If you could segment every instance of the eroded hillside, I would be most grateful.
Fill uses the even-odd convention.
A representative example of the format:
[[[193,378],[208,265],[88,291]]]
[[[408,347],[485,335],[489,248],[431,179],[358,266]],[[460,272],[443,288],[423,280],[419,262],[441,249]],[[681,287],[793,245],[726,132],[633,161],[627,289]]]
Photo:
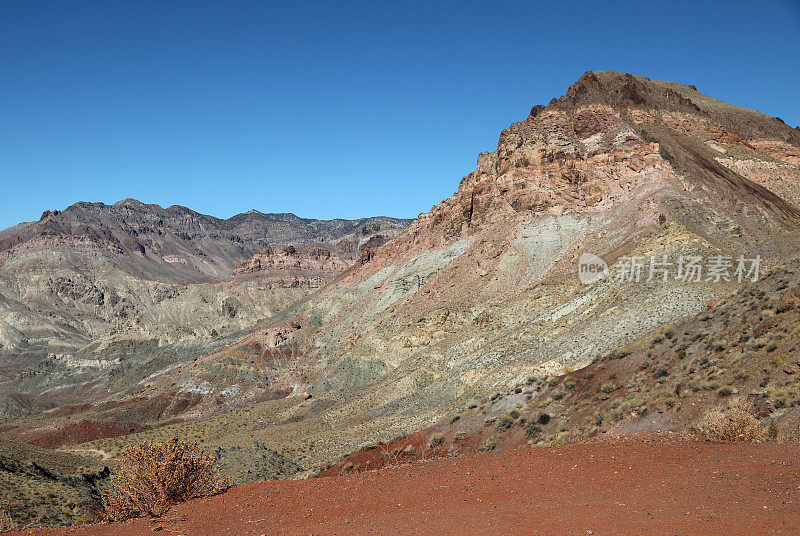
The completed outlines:
[[[294,301],[315,290],[361,259],[362,251],[378,246],[404,228],[408,221],[386,218],[323,221],[298,218],[291,214],[263,214],[254,210],[222,221],[178,206],[163,208],[128,199],[109,206],[101,203],[78,203],[62,211],[46,211],[39,221],[16,226],[0,233],[0,352],[4,379],[0,392],[0,415],[10,416],[38,411],[64,403],[100,402],[112,393],[135,390],[139,382],[155,372],[187,361],[239,336]],[[264,256],[265,247],[285,251],[303,250],[303,255],[284,255],[281,263],[245,270]]]

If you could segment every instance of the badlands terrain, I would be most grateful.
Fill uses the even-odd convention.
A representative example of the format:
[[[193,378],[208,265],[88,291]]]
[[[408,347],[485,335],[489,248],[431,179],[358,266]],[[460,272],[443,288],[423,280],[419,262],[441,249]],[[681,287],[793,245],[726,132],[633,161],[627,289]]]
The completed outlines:
[[[508,487],[486,488],[486,475],[530,470],[526,456],[536,458],[537,481],[551,473],[565,492],[583,481],[619,492],[618,504],[636,503],[638,526],[622,527],[599,519],[600,532],[579,518],[560,533],[648,533],[647,524],[662,515],[674,520],[677,534],[700,522],[719,520],[718,512],[680,514],[683,502],[656,513],[646,499],[683,491],[670,460],[695,458],[696,501],[711,511],[720,496],[780,509],[772,518],[749,508],[738,521],[760,533],[795,533],[799,521],[787,512],[797,495],[795,448],[800,423],[799,284],[800,208],[800,131],[773,117],[716,100],[687,85],[606,71],[585,73],[562,97],[532,108],[526,118],[502,131],[496,150],[478,155],[476,170],[462,179],[455,194],[411,222],[386,218],[327,222],[251,212],[220,221],[176,206],[165,209],[127,200],[111,206],[82,203],[0,233],[0,340],[3,346],[0,392],[0,501],[19,524],[52,525],[90,521],[113,462],[127,446],[173,437],[194,440],[217,455],[231,483],[249,485],[206,501],[218,510],[243,511],[267,500],[277,517],[307,510],[303,490],[340,489],[348,502],[396,483],[403,501],[430,504],[428,494],[442,494],[453,520],[463,515],[454,502],[478,500],[497,507],[500,527],[517,522],[515,508],[566,508],[523,493],[525,473],[499,477]],[[610,465],[585,460],[614,456],[607,446],[485,454],[523,446],[550,447],[642,433],[692,431],[709,411],[743,399],[757,411],[761,439],[780,445],[712,446],[675,439],[644,448],[625,442],[632,468],[640,450],[651,473],[628,474],[642,489],[602,471]],[[759,277],[736,277],[733,265],[726,277],[646,277],[616,277],[632,257],[677,260],[691,256],[761,259]],[[385,530],[414,527],[413,520],[385,513],[396,501],[385,499],[377,513],[347,502],[341,523],[372,515]],[[589,285],[579,282],[577,263],[583,252],[600,256],[610,267],[609,277]],[[716,469],[754,479],[721,493],[731,479],[709,482]],[[402,484],[403,469],[382,467],[416,462],[419,479]],[[320,522],[294,520],[281,526],[329,533]],[[254,484],[260,480],[328,476],[330,481]],[[459,486],[482,488],[476,496],[442,489],[457,474]],[[408,511],[433,523],[449,522],[427,507]],[[589,472],[571,479],[564,455]],[[193,504],[175,512],[191,524]],[[444,525],[426,533],[461,533]],[[741,456],[752,456],[753,464],[735,465]],[[719,511],[738,512],[729,501]]]

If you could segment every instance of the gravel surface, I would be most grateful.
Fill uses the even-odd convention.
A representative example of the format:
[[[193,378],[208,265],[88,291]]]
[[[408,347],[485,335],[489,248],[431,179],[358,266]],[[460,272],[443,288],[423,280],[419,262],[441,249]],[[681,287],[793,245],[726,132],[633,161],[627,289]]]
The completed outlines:
[[[197,536],[213,535],[342,534],[384,534],[613,535],[795,535],[800,533],[800,445],[713,444],[647,436],[629,439],[556,448],[524,449],[446,459],[349,476],[251,484],[233,489],[225,494],[180,505],[158,520],[141,519],[119,524],[48,530],[25,530],[17,534],[134,536],[156,532]]]

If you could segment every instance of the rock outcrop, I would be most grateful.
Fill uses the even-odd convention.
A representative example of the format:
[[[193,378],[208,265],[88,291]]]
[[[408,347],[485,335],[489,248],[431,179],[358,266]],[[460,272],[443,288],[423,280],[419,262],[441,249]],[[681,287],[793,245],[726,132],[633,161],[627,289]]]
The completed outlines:
[[[246,261],[234,267],[233,273],[236,277],[257,275],[260,281],[264,285],[276,288],[290,288],[301,287],[311,289],[319,288],[352,265],[340,257],[332,255],[328,249],[319,245],[314,245],[299,250],[291,246],[275,247],[269,247],[259,252]]]

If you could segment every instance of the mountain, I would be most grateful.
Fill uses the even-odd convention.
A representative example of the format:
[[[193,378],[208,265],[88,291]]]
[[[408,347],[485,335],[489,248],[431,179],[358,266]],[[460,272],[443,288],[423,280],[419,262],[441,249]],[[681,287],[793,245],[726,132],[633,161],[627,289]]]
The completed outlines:
[[[383,217],[328,221],[300,218],[292,214],[263,214],[254,210],[225,219],[214,218],[179,206],[164,208],[129,199],[110,205],[80,202],[60,211],[46,211],[39,221],[18,225],[0,233],[0,351],[6,375],[32,370],[56,358],[67,368],[63,377],[53,373],[24,385],[4,385],[0,392],[16,389],[33,394],[69,382],[73,372],[89,379],[121,360],[144,377],[155,370],[203,353],[256,324],[321,285],[361,259],[362,251],[385,242],[407,225],[409,221]],[[282,264],[259,270],[236,269],[263,257],[266,248],[315,252],[313,262],[297,256],[286,256]],[[6,400],[6,412],[28,411]]]
[[[272,393],[289,394],[281,403],[265,402],[262,411],[242,417],[226,443],[253,437],[272,447],[291,448],[298,464],[310,469],[369,443],[418,430],[531,377],[544,378],[581,368],[621,347],[650,336],[662,325],[680,323],[704,310],[709,302],[742,288],[737,278],[691,281],[674,278],[680,256],[760,258],[765,273],[796,254],[800,229],[800,211],[793,202],[800,173],[796,158],[800,133],[775,118],[709,98],[690,86],[614,72],[588,72],[548,106],[535,106],[527,118],[502,131],[496,150],[479,155],[476,171],[463,178],[455,195],[424,214],[362,264],[345,273],[248,336],[154,380],[146,392],[152,397],[180,386],[204,385],[209,395],[186,415],[199,430],[212,425],[203,418],[225,412],[210,400],[232,388],[238,393],[220,404],[246,405]],[[616,275],[630,256],[671,260],[674,271],[667,280],[631,282],[614,277],[586,286],[577,278],[577,263],[584,252],[602,257]],[[233,375],[220,375],[222,363]]]
[[[533,413],[524,396],[543,404],[569,399],[576,407],[563,411],[570,426],[586,419],[594,404],[605,413],[613,410],[590,398],[554,398],[552,389],[574,371],[587,371],[621,348],[646,346],[667,325],[680,326],[687,341],[709,305],[767,280],[754,292],[775,293],[770,277],[794,263],[800,243],[800,160],[800,133],[776,118],[712,99],[691,86],[609,71],[587,72],[561,97],[533,107],[527,117],[503,130],[495,150],[478,155],[476,170],[462,179],[456,193],[420,216],[388,242],[352,252],[352,265],[259,323],[254,329],[227,332],[209,352],[182,350],[184,358],[163,354],[146,378],[125,363],[130,337],[98,339],[68,358],[92,361],[96,368],[58,377],[67,365],[60,359],[46,360],[30,378],[12,378],[6,399],[23,406],[44,375],[70,385],[44,397],[47,411],[8,421],[0,437],[49,447],[77,443],[113,457],[126,445],[153,438],[196,437],[218,450],[234,483],[252,481],[269,475],[310,474],[359,449],[439,426],[463,414],[466,422],[481,424],[517,407]],[[270,247],[230,268],[236,282],[260,276],[273,287],[305,288],[312,274],[326,274],[337,251],[299,243]],[[586,253],[608,264],[609,276],[592,284],[582,284],[577,270]],[[687,259],[697,256],[706,271],[696,280],[684,274]],[[65,399],[91,393],[92,404],[64,406]],[[627,363],[636,368],[653,355],[636,351]],[[742,330],[740,325],[720,319],[713,324],[715,330]],[[656,422],[651,428],[684,426],[686,420]],[[555,422],[541,439],[560,434]],[[738,258],[749,273],[736,276]],[[636,263],[641,263],[643,277],[633,278]],[[685,349],[699,354],[706,350],[698,344]],[[718,361],[719,367],[735,367],[734,361]],[[150,347],[156,354],[173,342]],[[522,397],[497,397],[509,391]],[[626,421],[634,431],[639,421]]]

